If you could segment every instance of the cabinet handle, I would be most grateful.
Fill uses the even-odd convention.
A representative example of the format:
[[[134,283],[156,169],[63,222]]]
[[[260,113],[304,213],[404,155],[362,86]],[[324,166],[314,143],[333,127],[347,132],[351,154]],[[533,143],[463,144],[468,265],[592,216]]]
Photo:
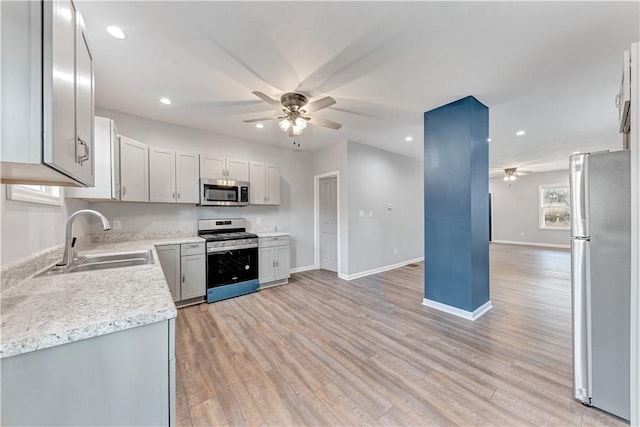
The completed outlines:
[[[186,282],[185,281],[185,277],[183,273],[182,278],[182,283]]]
[[[76,162],[80,164],[82,166],[85,161],[89,159],[90,155],[90,149],[88,144],[79,136],[77,138],[78,142],[78,146],[79,145],[84,148],[84,152],[83,155],[77,155]]]
[[[127,191],[125,186],[123,184],[122,186],[122,194],[123,196],[127,194],[126,193]]]
[[[276,260],[276,267],[280,266],[279,265],[279,260]]]
[[[179,190],[177,194],[177,198],[179,201],[181,193]]]

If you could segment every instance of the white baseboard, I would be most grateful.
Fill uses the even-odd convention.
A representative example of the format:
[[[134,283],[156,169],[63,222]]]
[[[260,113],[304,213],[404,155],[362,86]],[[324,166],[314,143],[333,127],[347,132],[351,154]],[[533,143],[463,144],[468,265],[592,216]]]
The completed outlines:
[[[298,267],[290,269],[290,273],[292,274],[302,272],[316,269],[315,265],[310,265],[306,266]]]
[[[570,244],[557,244],[549,243],[527,242],[516,241],[498,240],[494,240],[490,243],[507,244],[517,245],[532,246],[542,247],[557,248],[570,249]]]
[[[436,309],[465,319],[474,321],[483,315],[490,310],[493,306],[490,300],[472,312],[464,310],[445,304],[435,301],[424,298],[422,304],[423,305]]]
[[[409,264],[423,261],[425,257],[420,257],[409,260],[403,261],[398,263],[377,268],[369,270],[351,274],[347,274],[339,273],[338,276],[340,278],[348,281],[375,274],[405,266]]]

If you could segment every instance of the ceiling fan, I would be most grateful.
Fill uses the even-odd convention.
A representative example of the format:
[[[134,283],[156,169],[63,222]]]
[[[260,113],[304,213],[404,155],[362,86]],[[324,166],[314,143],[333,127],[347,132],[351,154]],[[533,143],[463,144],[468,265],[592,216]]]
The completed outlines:
[[[277,109],[282,111],[285,115],[244,120],[245,123],[250,123],[268,120],[278,120],[280,128],[287,133],[291,137],[302,134],[308,123],[337,130],[341,128],[341,124],[333,121],[316,117],[310,117],[309,113],[315,112],[328,107],[336,103],[335,99],[328,96],[309,102],[308,98],[304,95],[296,92],[289,92],[285,93],[281,96],[279,101],[259,91],[253,91],[252,93],[264,101]]]

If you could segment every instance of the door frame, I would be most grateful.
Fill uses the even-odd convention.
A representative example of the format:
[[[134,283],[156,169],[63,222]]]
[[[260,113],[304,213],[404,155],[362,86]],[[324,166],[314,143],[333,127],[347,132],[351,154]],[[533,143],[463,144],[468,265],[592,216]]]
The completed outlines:
[[[317,175],[314,176],[314,265],[315,269],[320,269],[320,247],[319,200],[319,188],[320,180],[322,179],[335,177],[336,179],[337,225],[337,274],[341,275],[341,241],[340,200],[340,181],[339,170]]]

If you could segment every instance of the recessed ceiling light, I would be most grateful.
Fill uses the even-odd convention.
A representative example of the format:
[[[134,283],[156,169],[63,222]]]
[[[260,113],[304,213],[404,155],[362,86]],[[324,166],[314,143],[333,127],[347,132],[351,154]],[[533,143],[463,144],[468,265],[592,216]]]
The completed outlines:
[[[257,123],[256,125],[256,129],[257,128],[261,129],[265,127],[264,126],[262,123]]]
[[[491,138],[487,138],[487,142],[491,142],[493,140]]]
[[[523,130],[518,131],[516,132],[516,136],[520,136],[525,135],[526,132]]]
[[[413,137],[411,136],[407,136],[405,139],[405,141],[409,142],[413,140]]]
[[[172,104],[172,101],[169,99],[165,97],[161,98],[160,97],[160,102],[166,105],[168,105]]]
[[[113,37],[121,40],[126,38],[126,34],[124,33],[122,29],[116,26],[108,26],[107,28],[107,32]]]

